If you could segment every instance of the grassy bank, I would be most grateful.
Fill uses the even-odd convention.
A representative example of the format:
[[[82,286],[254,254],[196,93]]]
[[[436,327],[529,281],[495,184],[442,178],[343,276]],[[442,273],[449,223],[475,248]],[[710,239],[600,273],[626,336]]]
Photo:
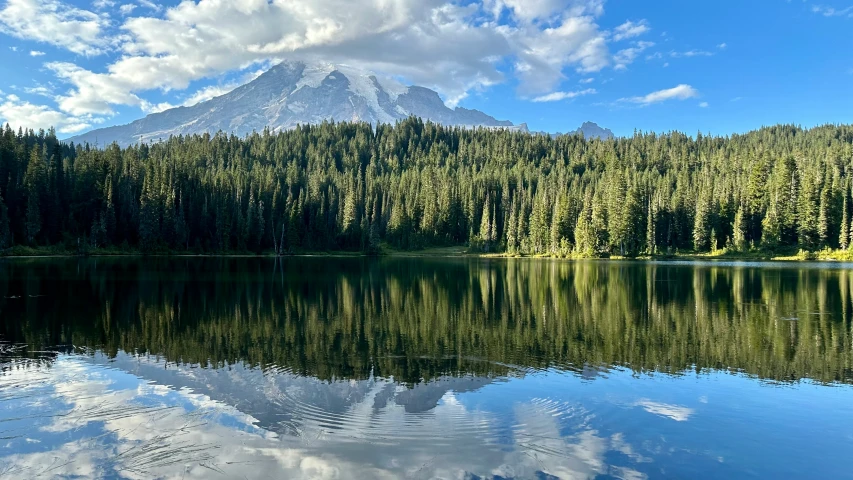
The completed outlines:
[[[464,245],[443,247],[436,247],[417,250],[401,250],[383,243],[379,256],[390,257],[467,257],[490,258],[547,258],[569,260],[597,259],[617,261],[624,260],[732,260],[755,261],[830,261],[853,262],[853,251],[826,249],[814,252],[793,249],[777,250],[756,249],[743,251],[723,249],[704,253],[686,252],[630,257],[613,256],[605,257],[595,257],[574,253],[567,255],[557,256],[546,254],[532,255],[474,252]],[[140,250],[131,248],[92,248],[82,252],[58,245],[33,247],[27,246],[16,246],[0,252],[0,257],[24,257],[119,256],[140,256],[145,255]],[[212,257],[219,256],[272,257],[276,256],[274,252],[255,253],[235,251],[214,253],[160,250],[148,255],[184,257]],[[293,256],[363,257],[368,255],[355,251],[298,251],[285,256]]]

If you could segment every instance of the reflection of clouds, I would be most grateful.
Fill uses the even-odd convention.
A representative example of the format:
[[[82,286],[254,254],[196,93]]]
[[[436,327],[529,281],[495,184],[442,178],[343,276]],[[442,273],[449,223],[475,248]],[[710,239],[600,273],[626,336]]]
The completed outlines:
[[[646,399],[642,399],[635,404],[650,413],[661,416],[666,417],[679,422],[687,421],[694,412],[691,408],[675,405],[651,401]]]
[[[616,433],[611,436],[611,448],[627,456],[638,463],[647,463],[652,462],[652,459],[644,456],[636,452],[631,445],[626,442],[622,433]]]
[[[0,460],[0,472],[15,472],[12,477],[59,476],[152,478],[366,478],[462,478],[470,475],[533,478],[545,474],[563,478],[583,478],[604,474],[627,479],[644,478],[630,467],[608,466],[604,456],[610,451],[621,451],[633,461],[631,448],[622,437],[602,435],[588,425],[592,414],[576,405],[544,399],[503,399],[514,408],[504,415],[471,407],[462,396],[476,393],[489,380],[471,377],[443,379],[406,389],[389,380],[329,382],[282,373],[267,373],[245,368],[209,370],[170,367],[173,375],[156,383],[114,367],[140,362],[122,354],[114,361],[61,355],[52,368],[38,370],[48,388],[20,401],[28,405],[40,403],[44,428],[28,436],[35,440],[52,439],[27,450],[14,442],[7,450],[14,453]],[[272,427],[277,415],[298,426],[295,435],[258,428],[258,416],[264,415]],[[22,382],[34,374],[34,369],[22,368],[0,375],[0,386]],[[165,372],[162,363],[152,362],[150,371],[139,368],[138,373]],[[198,392],[196,385],[206,385],[205,393]],[[228,404],[214,396],[235,401]]]

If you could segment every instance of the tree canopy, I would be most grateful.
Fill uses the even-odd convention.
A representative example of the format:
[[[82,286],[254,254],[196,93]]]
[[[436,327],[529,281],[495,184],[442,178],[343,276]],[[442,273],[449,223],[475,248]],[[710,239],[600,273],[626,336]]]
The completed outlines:
[[[643,133],[605,141],[573,135],[553,137],[500,130],[447,127],[411,118],[397,124],[372,126],[365,123],[326,123],[275,133],[266,131],[239,138],[222,134],[173,137],[157,144],[126,147],[65,144],[51,131],[14,131],[7,125],[0,135],[0,249],[15,245],[64,245],[70,248],[123,246],[144,251],[245,252],[291,252],[329,250],[376,251],[382,242],[402,249],[465,244],[479,250],[529,254],[597,256],[756,247],[847,248],[851,245],[850,180],[853,163],[853,127],[829,125],[810,129],[781,125],[729,137]]]

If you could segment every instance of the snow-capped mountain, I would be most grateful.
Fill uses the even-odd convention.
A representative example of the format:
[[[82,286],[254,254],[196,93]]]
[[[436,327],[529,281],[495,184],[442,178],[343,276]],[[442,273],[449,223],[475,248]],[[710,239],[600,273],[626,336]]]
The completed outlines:
[[[435,91],[420,86],[405,86],[392,79],[382,78],[366,71],[344,65],[326,64],[307,64],[303,62],[287,61],[274,67],[250,82],[224,95],[187,107],[179,107],[152,114],[129,124],[99,129],[66,139],[73,142],[104,146],[116,142],[122,146],[143,142],[154,142],[167,139],[170,135],[227,132],[240,136],[269,127],[274,131],[290,129],[300,124],[320,123],[324,120],[393,123],[412,115],[447,125],[500,127],[526,131],[526,125],[514,126],[512,122],[498,120],[480,111],[461,108],[449,109]]]

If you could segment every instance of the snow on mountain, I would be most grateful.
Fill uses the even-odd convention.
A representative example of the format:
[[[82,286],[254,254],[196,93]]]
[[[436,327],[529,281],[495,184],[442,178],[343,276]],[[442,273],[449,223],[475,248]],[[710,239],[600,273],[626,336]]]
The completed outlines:
[[[290,129],[300,124],[315,124],[325,120],[346,121],[364,121],[374,124],[395,122],[413,115],[442,124],[471,127],[479,126],[527,131],[526,125],[515,126],[510,121],[500,121],[480,111],[461,108],[449,109],[434,90],[416,86],[405,86],[393,79],[378,77],[372,73],[349,66],[324,63],[318,64],[307,64],[303,62],[287,61],[274,67],[249,83],[221,96],[187,107],[179,107],[152,114],[129,124],[98,129],[67,139],[76,143],[86,143],[103,146],[116,142],[122,146],[166,140],[169,136],[223,132],[242,136],[268,127],[274,131]]]

